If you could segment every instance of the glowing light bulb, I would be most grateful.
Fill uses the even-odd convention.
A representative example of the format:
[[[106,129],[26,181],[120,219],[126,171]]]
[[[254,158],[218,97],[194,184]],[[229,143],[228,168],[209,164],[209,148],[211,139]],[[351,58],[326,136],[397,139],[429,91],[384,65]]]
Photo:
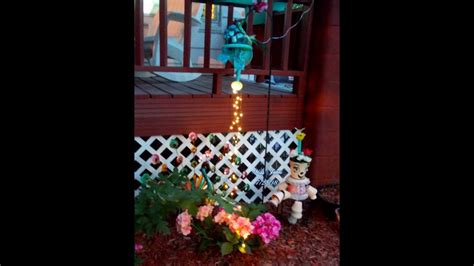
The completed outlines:
[[[233,127],[231,126],[228,128],[231,130],[233,130]]]
[[[240,132],[242,130],[240,126],[238,129]]]
[[[245,248],[246,247],[245,243],[242,243],[242,248]],[[245,239],[247,235],[244,235],[244,239]]]
[[[237,116],[239,114],[236,112],[234,112],[234,115]]]
[[[240,117],[243,117],[243,113],[240,113]]]
[[[235,81],[231,83],[231,88],[236,91],[240,91],[243,87],[243,84],[239,81]]]

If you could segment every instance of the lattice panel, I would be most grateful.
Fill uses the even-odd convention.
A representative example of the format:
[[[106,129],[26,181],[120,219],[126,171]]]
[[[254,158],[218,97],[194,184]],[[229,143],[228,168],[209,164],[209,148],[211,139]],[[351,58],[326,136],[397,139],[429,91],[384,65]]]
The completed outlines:
[[[156,136],[150,137],[135,137],[136,150],[135,155],[136,168],[135,173],[135,180],[139,180],[142,174],[147,173],[154,179],[162,169],[162,163],[166,164],[171,172],[176,166],[178,169],[189,168],[188,178],[192,178],[194,174],[200,175],[199,170],[202,164],[199,159],[203,157],[206,151],[210,150],[213,156],[209,163],[213,171],[207,174],[214,183],[214,189],[227,194],[237,187],[237,195],[234,200],[250,203],[266,201],[270,198],[270,194],[275,188],[290,171],[289,164],[289,150],[297,147],[294,131],[286,130],[269,131],[269,143],[267,147],[267,161],[266,170],[270,173],[267,182],[263,182],[264,175],[265,145],[266,131],[255,131],[243,133],[239,141],[234,148],[230,141],[234,133],[212,133],[215,137],[211,144],[210,134],[197,134],[197,139],[193,145],[187,135]],[[232,152],[241,159],[241,163],[235,166],[231,163]],[[153,165],[151,156],[157,153],[160,157],[160,163]],[[170,141],[175,138],[179,141],[176,150],[170,146]],[[230,145],[230,152],[226,154],[221,153],[226,142]],[[239,178],[234,184],[230,178],[234,172]],[[192,168],[192,160],[199,161],[198,167]],[[176,159],[179,154],[184,158],[179,165]],[[248,183],[250,188],[246,193],[242,188]],[[247,178],[242,178],[242,174],[245,170],[248,174]],[[230,168],[229,174],[225,174],[225,168]],[[194,145],[196,152],[191,152]],[[227,189],[224,189],[224,184],[228,185]],[[221,179],[216,182],[217,176]],[[218,158],[222,154],[222,159]],[[136,189],[135,194],[139,193]]]

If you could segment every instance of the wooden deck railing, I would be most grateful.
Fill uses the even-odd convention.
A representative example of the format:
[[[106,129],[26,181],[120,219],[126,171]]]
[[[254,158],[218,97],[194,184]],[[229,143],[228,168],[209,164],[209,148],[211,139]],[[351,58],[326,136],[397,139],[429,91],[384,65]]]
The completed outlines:
[[[211,32],[211,8],[214,1],[210,0],[172,0],[175,1],[185,1],[184,10],[185,17],[184,22],[183,66],[173,67],[167,65],[167,46],[168,38],[167,27],[159,26],[160,54],[160,66],[154,66],[144,65],[143,5],[143,0],[136,0],[135,15],[135,71],[142,71],[210,73],[214,75],[213,92],[219,95],[222,75],[232,74],[233,70],[229,63],[223,68],[210,68]],[[269,74],[270,67],[272,75],[281,76],[294,76],[294,94],[304,93],[304,79],[307,66],[308,52],[307,48],[310,40],[312,9],[302,21],[286,38],[272,41],[276,47],[279,41],[278,47],[271,48],[269,42],[264,49],[254,47],[254,52],[260,56],[255,56],[253,62],[244,70],[242,74],[252,74],[262,77]],[[258,33],[254,32],[253,21],[254,14],[250,12],[246,30],[249,35],[257,34],[257,38],[261,40],[269,38],[277,32],[286,32],[299,17],[302,11],[308,8],[312,0],[288,0],[286,12],[274,13],[272,22],[271,17],[267,15],[263,31],[260,28]],[[191,6],[194,1],[206,4],[205,20],[204,57],[203,67],[189,67],[191,48]],[[160,0],[159,11],[159,25],[167,25],[167,0]],[[234,7],[229,5],[228,12],[228,22],[232,22]],[[272,12],[274,0],[267,0],[268,6],[268,12]],[[292,9],[295,3],[303,4],[303,8],[299,10]],[[272,66],[270,66],[270,52],[272,53]]]

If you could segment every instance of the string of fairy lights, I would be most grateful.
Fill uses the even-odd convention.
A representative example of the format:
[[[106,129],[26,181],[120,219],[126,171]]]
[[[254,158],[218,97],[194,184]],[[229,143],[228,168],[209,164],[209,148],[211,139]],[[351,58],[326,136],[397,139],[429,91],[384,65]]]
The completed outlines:
[[[233,118],[232,123],[229,128],[231,130],[235,130],[238,132],[232,138],[234,146],[238,143],[242,129],[242,123],[241,123],[243,115],[242,104],[242,95],[241,91],[243,87],[243,83],[237,80],[231,83],[231,86],[233,94],[232,100],[233,102]]]

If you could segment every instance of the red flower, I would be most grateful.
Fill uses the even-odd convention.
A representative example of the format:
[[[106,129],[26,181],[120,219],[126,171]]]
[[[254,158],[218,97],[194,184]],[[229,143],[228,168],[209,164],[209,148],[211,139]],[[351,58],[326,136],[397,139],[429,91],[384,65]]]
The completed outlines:
[[[311,149],[303,149],[303,153],[307,156],[311,156],[313,152]]]

